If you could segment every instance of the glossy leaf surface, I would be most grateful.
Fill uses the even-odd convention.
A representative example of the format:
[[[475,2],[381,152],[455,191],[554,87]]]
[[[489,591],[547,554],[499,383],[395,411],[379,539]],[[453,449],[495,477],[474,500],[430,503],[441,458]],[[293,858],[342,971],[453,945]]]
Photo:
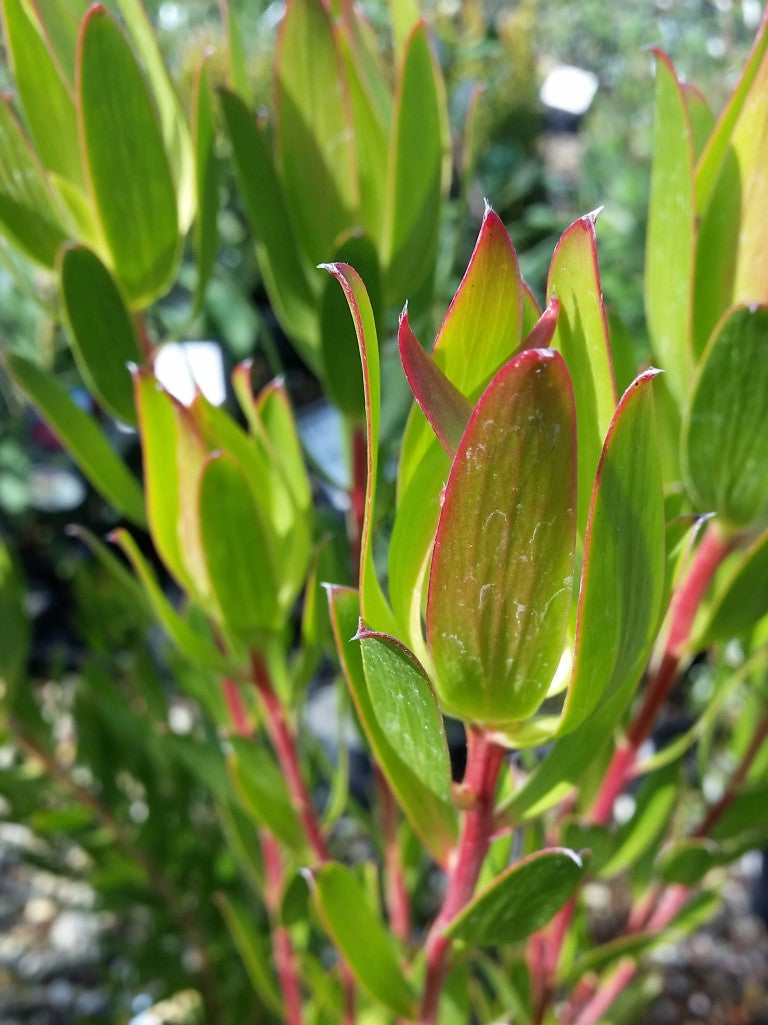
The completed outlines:
[[[702,360],[684,429],[682,459],[686,484],[700,512],[715,512],[732,525],[744,526],[762,517],[768,504],[768,433],[765,429],[765,412],[768,395],[768,307],[735,308],[722,320]]]
[[[435,685],[446,711],[473,721],[498,725],[529,716],[543,700],[561,656],[570,605],[575,531],[575,413],[568,374],[561,356],[549,350],[526,350],[499,371],[475,407],[452,468],[440,518],[431,567],[427,613],[427,639],[435,670]]]
[[[409,296],[413,296],[427,279],[436,258],[441,202],[444,158],[447,148],[447,126],[443,85],[431,51],[424,23],[418,23],[409,37],[399,75],[389,148],[382,261],[386,276],[385,302],[390,305],[398,305]]]
[[[307,874],[318,912],[328,932],[358,981],[377,1001],[398,1015],[411,1019],[415,1013],[415,995],[404,975],[393,939],[381,920],[374,914],[364,889],[352,870],[340,864],[330,862],[322,865]]]
[[[281,27],[276,58],[276,81],[275,98],[277,162],[283,179],[288,207],[295,220],[298,238],[312,264],[330,260],[335,252],[338,236],[354,222],[353,212],[358,202],[357,179],[346,86],[331,21],[325,6],[312,0],[289,0]]]
[[[142,362],[142,354],[132,320],[113,278],[96,254],[82,246],[66,247],[61,254],[59,266],[61,294],[72,346],[80,371],[92,391],[116,418],[128,424],[136,424],[132,379],[128,365]]]
[[[651,385],[658,371],[650,370],[640,375],[624,394],[609,429],[597,473],[587,526],[578,614],[573,673],[560,727],[566,732],[585,719],[603,698],[630,681],[634,683],[643,669],[657,634],[665,591],[665,521],[662,477],[655,431]]]
[[[110,445],[105,435],[91,415],[79,408],[66,391],[55,379],[32,362],[17,354],[8,354],[7,364],[14,379],[50,426],[87,478],[112,506],[135,523],[143,526],[146,522],[143,491],[136,479]]]
[[[451,799],[451,772],[443,722],[432,687],[422,667],[408,649],[392,637],[367,631],[361,621],[357,637],[361,647],[364,672],[372,707],[382,731],[392,746],[424,785],[442,801],[449,803]]]
[[[403,760],[398,748],[394,747],[382,728],[374,711],[365,677],[360,644],[353,639],[358,625],[359,601],[357,592],[347,588],[329,587],[329,600],[333,630],[344,673],[355,707],[359,721],[374,755],[389,783],[395,796],[417,834],[438,863],[444,865],[457,837],[456,813],[451,803],[438,799],[433,790],[425,786]]]
[[[687,399],[693,370],[691,333],[692,325],[696,230],[694,190],[694,140],[688,106],[683,88],[669,59],[662,51],[656,49],[656,105],[651,186],[646,247],[645,282],[645,305],[653,349],[668,376],[667,384],[681,407]]]
[[[604,440],[616,406],[616,397],[606,318],[597,259],[595,228],[596,214],[589,214],[574,222],[561,237],[553,255],[548,278],[547,297],[556,296],[561,304],[551,347],[560,351],[565,360],[573,382],[578,428],[578,525],[582,537],[585,530],[592,486]]]
[[[139,65],[117,23],[102,7],[94,6],[88,14],[81,32],[78,67],[78,97],[81,119],[81,137],[92,193],[117,277],[131,306],[142,307],[167,291],[176,268],[180,247],[175,191],[163,140]]]
[[[455,918],[445,931],[448,936],[476,946],[495,946],[515,943],[543,927],[572,895],[581,879],[585,867],[574,852],[564,849],[550,849],[527,857],[502,873]]]
[[[268,140],[241,99],[231,92],[222,89],[219,94],[224,121],[232,147],[234,167],[246,211],[255,235],[259,265],[279,320],[314,370],[319,370],[319,327],[315,306],[315,299],[304,262],[300,256],[286,201],[274,164]]]
[[[249,485],[236,460],[231,455],[221,454],[209,458],[201,477],[199,507],[201,540],[212,591],[227,627],[240,635],[251,638],[260,632],[278,628],[281,624],[276,573],[267,533]]]

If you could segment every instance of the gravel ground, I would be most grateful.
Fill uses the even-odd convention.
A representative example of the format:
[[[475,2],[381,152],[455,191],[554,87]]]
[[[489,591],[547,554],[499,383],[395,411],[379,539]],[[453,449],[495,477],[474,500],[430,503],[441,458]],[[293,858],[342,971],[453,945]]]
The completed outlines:
[[[29,864],[26,855],[34,855],[39,841],[24,827],[0,823],[0,1025],[78,1025],[80,1021],[103,1022],[109,1021],[102,943],[118,923],[95,909],[93,893],[87,885],[40,870]],[[682,943],[659,948],[652,959],[663,980],[663,991],[650,1007],[638,1025],[768,1025],[768,930],[762,921],[750,913],[750,895],[760,861],[747,859],[725,886],[723,909],[713,921]]]

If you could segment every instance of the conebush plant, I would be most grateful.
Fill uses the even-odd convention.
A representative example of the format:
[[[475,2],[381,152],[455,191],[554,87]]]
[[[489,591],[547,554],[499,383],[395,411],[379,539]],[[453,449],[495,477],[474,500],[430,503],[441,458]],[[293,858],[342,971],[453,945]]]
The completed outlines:
[[[628,1020],[648,995],[645,957],[659,943],[684,935],[715,910],[726,866],[768,841],[766,630],[768,623],[768,268],[764,259],[768,10],[729,103],[718,118],[659,50],[644,289],[652,363],[638,368],[622,332],[610,331],[599,274],[596,211],[576,219],[554,247],[544,296],[527,287],[507,228],[488,204],[469,263],[431,344],[425,344],[450,167],[445,91],[426,27],[413,4],[392,2],[392,68],[382,65],[371,26],[352,4],[288,0],[278,38],[272,111],[254,119],[230,9],[228,79],[217,83],[203,60],[188,117],[139,0],[106,6],[1,0],[16,94],[0,103],[0,228],[6,254],[19,274],[35,274],[85,385],[104,414],[135,430],[141,446],[141,479],[46,365],[9,348],[4,367],[114,513],[109,539],[75,528],[92,559],[79,587],[90,653],[79,669],[75,750],[62,755],[26,668],[29,637],[12,537],[0,549],[3,733],[19,757],[9,778],[9,814],[32,821],[41,777],[58,787],[71,814],[56,820],[87,853],[100,899],[114,906],[119,885],[104,883],[112,845],[133,873],[129,896],[163,908],[162,930],[180,930],[188,969],[166,972],[165,987],[197,989],[204,1022],[582,1024]],[[267,295],[279,323],[346,423],[351,467],[346,526],[329,513],[306,457],[286,382],[258,383],[252,363],[238,364],[231,378],[238,409],[171,396],[156,377],[156,310],[179,280],[183,259],[196,265],[189,316],[200,310],[216,261],[222,151],[228,154]],[[388,506],[381,435],[388,325],[407,299],[396,334],[398,357],[414,400],[399,440],[394,501]],[[318,673],[334,676],[340,723],[332,756],[304,722]],[[622,886],[627,908],[606,943],[592,937],[584,884]],[[373,771],[368,788],[350,778],[347,721],[353,719]],[[685,725],[665,744],[657,730],[671,701],[686,708]],[[160,624],[169,645],[147,650],[148,623]],[[182,698],[192,717],[180,736],[171,713]]]

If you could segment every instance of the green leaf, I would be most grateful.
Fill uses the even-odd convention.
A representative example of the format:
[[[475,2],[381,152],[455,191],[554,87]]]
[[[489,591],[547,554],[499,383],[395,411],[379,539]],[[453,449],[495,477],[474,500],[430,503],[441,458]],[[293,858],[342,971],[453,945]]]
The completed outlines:
[[[278,380],[265,386],[260,392],[256,402],[256,410],[270,449],[270,453],[283,470],[286,485],[291,492],[298,510],[306,523],[312,517],[312,488],[289,396],[284,383]],[[252,420],[253,433],[258,433]]]
[[[697,205],[701,226],[697,266],[695,340],[696,353],[701,352],[716,324],[727,308],[736,304],[768,301],[768,260],[761,226],[768,216],[768,195],[763,184],[763,172],[768,156],[768,135],[764,130],[768,114],[768,17],[764,16],[760,31],[736,89],[720,119],[699,162],[696,181]]]
[[[326,929],[360,985],[376,1000],[398,1015],[410,1019],[416,1015],[416,996],[401,967],[395,943],[379,917],[374,914],[364,890],[352,870],[340,864],[330,862],[306,873],[319,915]]]
[[[206,450],[187,411],[166,393],[148,370],[140,369],[134,373],[135,402],[139,419],[148,520],[155,547],[168,569],[182,587],[203,601],[209,589],[201,552],[199,534],[199,518],[197,512],[199,477],[206,455]]]
[[[701,155],[713,131],[715,124],[715,117],[706,99],[700,90],[690,82],[681,83],[688,109],[693,136],[695,154],[698,160]]]
[[[614,413],[617,399],[610,353],[610,344],[597,259],[595,228],[596,212],[579,219],[567,229],[556,246],[550,267],[547,290],[548,301],[553,295],[559,299],[560,309],[552,346],[562,353],[571,376],[575,398],[578,429],[578,523],[580,535],[584,536],[592,486],[604,440]]]
[[[251,91],[248,76],[247,58],[245,52],[243,35],[239,16],[235,14],[232,3],[228,0],[222,0],[220,7],[220,15],[225,28],[226,52],[229,73],[228,82],[232,89],[249,102],[251,101]]]
[[[0,97],[0,197],[0,222],[15,244],[31,259],[50,269],[54,266],[57,251],[66,238],[54,196],[47,183],[43,169],[23,133],[7,100]]]
[[[426,452],[407,486],[399,504],[390,542],[388,569],[390,597],[393,611],[410,646],[425,664],[429,659],[422,632],[422,617],[424,585],[441,508],[442,491],[450,470],[450,460],[436,438],[434,443]]]
[[[592,973],[598,973],[614,966],[623,959],[630,958],[637,961],[664,940],[658,933],[638,932],[620,936],[583,953],[577,957],[568,973],[568,982],[574,986],[582,979]]]
[[[214,899],[222,915],[254,989],[267,1008],[279,1015],[283,1015],[284,1011],[277,980],[270,965],[271,952],[266,934],[259,926],[252,909],[246,907],[223,892],[219,891],[214,895]]]
[[[499,815],[512,824],[535,818],[556,804],[578,784],[595,759],[599,758],[626,709],[632,695],[632,686],[626,686],[602,703],[590,717],[572,732],[556,740],[517,791],[499,810]]]
[[[472,407],[471,403],[451,382],[439,368],[433,358],[426,353],[412,331],[408,320],[407,309],[401,314],[398,338],[400,355],[407,379],[416,400],[448,455],[453,458],[470,418]]]
[[[398,78],[394,117],[390,133],[382,258],[385,274],[385,300],[388,305],[399,305],[432,278],[436,259],[444,174],[444,163],[448,145],[447,117],[443,83],[431,51],[424,22],[418,22],[409,36]]]
[[[741,116],[758,74],[763,69],[763,62],[768,52],[768,11],[763,14],[759,30],[737,85],[710,138],[697,166],[696,175],[696,188],[697,210],[701,214],[710,203],[731,142],[735,126]]]
[[[274,164],[268,141],[263,130],[255,121],[241,99],[231,92],[220,90],[219,94],[224,121],[231,144],[235,172],[247,214],[256,238],[256,250],[260,268],[270,299],[280,323],[314,371],[320,372],[319,323],[314,292],[303,259],[300,255],[286,200]]]
[[[337,39],[348,89],[358,168],[360,196],[359,217],[361,227],[373,239],[379,239],[382,232],[384,212],[388,142],[388,120],[383,115],[370,79],[373,72],[373,62],[366,60],[366,55],[361,53],[353,37],[358,24],[349,29],[337,23]]]
[[[766,828],[765,817],[765,809],[768,804],[768,782],[760,779],[743,785],[740,791],[714,825],[711,832],[712,839],[725,843],[759,830],[765,832]]]
[[[384,596],[375,568],[373,556],[373,521],[377,479],[381,412],[381,376],[377,335],[373,310],[363,282],[358,273],[347,264],[331,264],[323,266],[340,284],[352,315],[362,363],[366,418],[367,472],[364,519],[361,540],[360,571],[362,616],[373,629],[396,634],[394,618]]]
[[[215,154],[215,131],[212,92],[211,91],[208,58],[200,63],[195,85],[194,124],[196,204],[198,213],[194,225],[197,260],[196,309],[201,309],[207,284],[210,278],[217,252],[218,238],[218,172]]]
[[[472,946],[495,946],[513,944],[525,938],[545,925],[573,894],[583,875],[584,867],[580,858],[572,851],[561,848],[552,848],[526,857],[501,874],[464,909],[449,925],[444,934],[455,940],[460,940]]]
[[[3,702],[6,710],[13,710],[14,695],[21,682],[26,669],[30,635],[30,618],[25,607],[26,587],[16,561],[7,545],[0,540],[0,688],[3,692]]]
[[[289,211],[293,216],[299,241],[313,264],[329,260],[335,251],[340,234],[354,225],[359,196],[347,87],[333,28],[325,5],[309,0],[289,0],[281,27],[276,58],[275,102],[277,163],[280,169]]]
[[[765,514],[768,501],[768,433],[765,429],[765,411],[768,394],[768,307],[740,307],[728,312],[719,324],[701,361],[683,432],[682,445],[682,464],[687,487],[698,510],[702,512],[713,511],[735,527],[752,524]]]
[[[437,335],[432,354],[435,364],[463,395],[474,398],[496,370],[516,352],[520,346],[525,295],[515,250],[500,218],[488,207],[467,269]],[[431,442],[432,433],[420,411],[414,406],[403,439],[398,472],[398,491],[402,494]]]
[[[229,770],[242,806],[255,822],[266,827],[284,844],[292,851],[305,852],[306,841],[298,818],[293,808],[284,778],[270,754],[253,740],[231,736],[232,751],[228,760]]]
[[[92,532],[82,525],[72,524],[66,528],[67,535],[77,539],[88,548],[107,573],[124,593],[127,601],[139,617],[144,613],[148,622],[151,614],[150,602],[141,585],[124,561],[116,556],[113,550]],[[122,532],[118,530],[110,533],[110,540],[115,540],[115,536]]]
[[[226,627],[244,638],[252,640],[261,633],[277,629],[283,624],[278,598],[278,573],[268,533],[250,487],[235,458],[226,453],[209,456],[201,477],[199,507],[201,539],[212,592]]]
[[[556,329],[560,306],[558,298],[552,296],[546,308],[537,318],[525,337],[522,344],[522,349],[541,348],[546,348],[550,347]]]
[[[128,424],[136,424],[132,379],[128,365],[142,362],[142,353],[131,318],[112,276],[96,254],[83,246],[65,247],[60,256],[59,267],[61,295],[72,347],[78,366],[86,384],[103,405],[118,419]]]
[[[655,432],[651,383],[658,372],[650,369],[639,376],[622,397],[608,432],[595,479],[587,526],[578,612],[572,680],[561,719],[560,731],[565,733],[584,720],[602,700],[631,680],[634,685],[645,665],[657,634],[665,593],[665,521],[662,477]]]
[[[394,794],[417,835],[438,863],[444,866],[457,838],[456,812],[451,803],[438,799],[433,790],[427,788],[403,760],[399,748],[392,745],[379,723],[370,698],[363,665],[361,646],[353,639],[359,620],[359,600],[357,592],[347,588],[329,586],[328,593],[332,625],[343,672],[354,703],[360,724],[375,757],[387,778]]]
[[[80,24],[89,7],[89,0],[31,0],[31,4],[40,28],[48,42],[49,48],[68,83],[74,85],[77,43]],[[41,12],[44,4],[44,16]]]
[[[144,67],[156,109],[178,200],[178,219],[183,235],[192,223],[195,212],[195,155],[183,108],[164,62],[156,31],[141,0],[115,0]]]
[[[719,864],[719,850],[716,844],[707,838],[687,838],[665,849],[657,860],[656,869],[663,882],[670,884],[674,883],[689,886],[697,885],[711,868]]]
[[[162,136],[141,70],[118,24],[102,7],[94,6],[86,17],[81,32],[77,77],[78,97],[81,119],[81,140],[92,193],[116,275],[131,306],[141,308],[168,291],[181,253],[175,191]]]
[[[133,537],[125,530],[119,529],[110,533],[110,540],[118,544],[128,558],[140,582],[154,615],[178,649],[194,664],[221,673],[230,673],[233,667],[212,642],[186,619],[175,610],[165,595],[153,570],[142,554]]]
[[[361,649],[365,677],[372,708],[382,732],[421,782],[442,801],[449,803],[451,799],[451,769],[443,722],[432,686],[424,670],[410,651],[394,638],[367,630],[361,620],[357,636]]]
[[[744,635],[768,612],[768,531],[764,531],[746,552],[740,553],[727,577],[718,588],[704,624],[697,632],[696,643],[702,647]]]
[[[308,495],[309,487],[299,452],[296,460],[298,443],[290,409],[283,389],[268,386],[258,399],[244,397],[251,428],[250,437],[226,411],[209,403],[201,394],[197,396],[190,407],[197,426],[209,451],[223,451],[234,457],[249,486],[271,549],[270,565],[279,570],[277,597],[283,612],[288,612],[305,580],[311,549],[312,512]],[[240,386],[243,400],[243,388],[250,390],[250,380]],[[274,438],[268,431],[275,430]]]
[[[25,9],[21,0],[4,0],[2,7],[14,78],[29,131],[43,163],[48,170],[79,185],[84,184],[77,139],[77,122],[73,95],[69,84],[62,76],[30,12]]]
[[[645,853],[660,841],[679,799],[679,765],[672,764],[657,771],[645,779],[636,796],[636,807],[633,816],[616,831],[614,853],[600,869],[600,875],[608,877],[628,869]]]
[[[55,433],[90,482],[114,508],[138,525],[145,525],[144,497],[141,487],[111,446],[92,416],[80,409],[56,380],[32,362],[17,354],[7,354],[7,364],[13,378]]]
[[[501,725],[530,716],[543,700],[562,655],[570,606],[575,536],[575,415],[570,381],[562,357],[550,350],[525,350],[497,373],[476,406],[451,469],[434,547],[427,610],[427,639],[435,670],[434,681],[443,706],[451,714],[485,724]]]
[[[670,59],[660,50],[656,49],[656,105],[651,186],[646,247],[645,282],[645,306],[653,349],[668,374],[668,385],[680,406],[684,405],[689,393],[693,371],[692,342],[693,289],[697,224],[694,202],[694,139],[686,97]]]
[[[335,281],[326,277],[320,305],[321,341],[325,388],[328,398],[345,416],[356,422],[363,422],[365,418],[364,388],[355,326],[350,316],[347,301]],[[380,322],[382,313],[381,298],[381,278],[376,249],[367,235],[352,235],[343,242],[334,253],[334,262],[353,266],[365,284],[376,324]]]

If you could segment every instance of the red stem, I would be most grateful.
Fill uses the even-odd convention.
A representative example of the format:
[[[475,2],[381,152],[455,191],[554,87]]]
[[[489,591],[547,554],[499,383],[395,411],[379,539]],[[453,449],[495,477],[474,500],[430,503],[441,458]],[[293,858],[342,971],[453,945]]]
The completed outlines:
[[[629,959],[620,963],[607,983],[601,987],[583,1009],[575,1021],[575,1025],[598,1025],[602,1020],[605,1012],[612,1004],[635,976],[637,969],[635,963]]]
[[[295,739],[288,727],[282,705],[273,688],[266,665],[260,653],[252,651],[251,658],[252,677],[264,707],[266,718],[266,726],[279,763],[286,780],[293,805],[298,815],[308,842],[317,860],[323,862],[329,860],[329,855],[299,764]],[[355,986],[353,977],[346,963],[341,961],[340,970],[344,999],[343,1025],[355,1025]]]
[[[733,802],[753,763],[768,738],[768,715],[764,715],[760,721],[723,795],[709,810],[699,825],[690,833],[690,837],[704,837],[708,835]],[[634,926],[650,933],[660,932],[681,910],[690,894],[689,887],[677,884],[669,887],[656,887],[640,914],[631,916]],[[574,1025],[597,1025],[606,1010],[633,979],[637,971],[636,964],[629,962],[620,965],[607,984],[598,991],[575,1020]],[[567,1008],[562,1021],[562,1025],[574,1020]]]
[[[410,909],[398,844],[396,806],[390,789],[378,766],[374,763],[374,772],[380,804],[382,833],[384,844],[384,859],[386,898],[391,929],[394,935],[404,943],[408,942],[410,935]]]
[[[446,963],[451,941],[443,932],[446,927],[466,905],[473,896],[482,865],[493,834],[493,818],[496,783],[505,753],[504,749],[494,743],[482,731],[469,727],[468,735],[467,765],[462,788],[473,799],[473,804],[465,814],[460,840],[455,851],[442,907],[430,930],[426,940],[426,976],[420,1019],[421,1025],[435,1025],[440,995],[446,972]]]
[[[265,872],[265,897],[271,922],[272,945],[275,968],[283,999],[285,1025],[302,1025],[302,1001],[291,940],[287,929],[279,923],[279,900],[282,887],[282,863],[280,847],[276,840],[270,833],[263,831],[261,835],[261,843]]]
[[[232,728],[236,735],[242,737],[249,737],[252,733],[247,712],[237,683],[229,678],[223,677],[221,681],[224,698],[229,712]]]
[[[328,860],[328,852],[299,765],[295,739],[288,727],[281,702],[275,693],[265,664],[260,654],[254,652],[251,657],[251,667],[254,681],[266,714],[266,727],[283,773],[285,777],[292,803],[298,815],[308,842],[317,860],[322,862]]]
[[[687,575],[672,598],[669,615],[670,627],[663,656],[647,689],[640,709],[627,731],[626,741],[620,743],[617,747],[592,810],[592,822],[603,823],[609,820],[616,797],[623,790],[635,764],[637,752],[650,733],[677,674],[680,662],[694,619],[707,588],[716,570],[733,548],[734,540],[722,536],[714,522],[707,529],[694,557]]]

